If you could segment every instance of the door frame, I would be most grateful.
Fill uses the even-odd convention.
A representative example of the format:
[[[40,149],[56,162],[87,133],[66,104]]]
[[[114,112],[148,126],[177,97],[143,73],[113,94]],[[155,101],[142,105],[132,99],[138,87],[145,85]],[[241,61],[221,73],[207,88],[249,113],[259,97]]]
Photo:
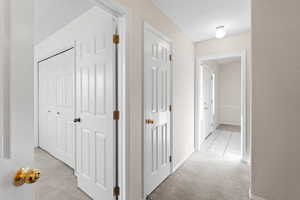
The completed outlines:
[[[220,55],[216,55],[205,57],[200,57],[196,58],[195,73],[195,129],[195,148],[198,152],[200,149],[201,144],[200,144],[198,139],[196,139],[200,137],[200,126],[199,122],[200,110],[200,106],[198,102],[199,101],[200,93],[199,83],[200,79],[199,74],[199,66],[203,63],[201,62],[206,61],[226,58],[231,57],[240,57],[241,59],[241,154],[240,158],[242,162],[247,163],[248,163],[247,157],[247,151],[249,143],[247,142],[249,137],[249,134],[247,130],[247,102],[248,104],[247,97],[247,51],[248,50],[244,49],[242,51],[236,52]]]
[[[118,133],[119,131],[118,152],[119,156],[118,161],[119,165],[118,169],[120,193],[119,200],[128,200],[128,164],[129,153],[128,148],[129,135],[127,134],[129,129],[129,122],[127,121],[128,115],[128,106],[127,104],[128,98],[127,76],[130,57],[129,56],[130,52],[129,45],[129,37],[130,19],[131,13],[129,9],[125,6],[119,3],[115,0],[94,0],[95,4],[99,7],[103,9],[109,13],[117,19],[118,33],[120,36],[120,42],[118,46],[118,74],[119,84],[118,88],[119,108],[120,113],[119,128]],[[35,57],[34,53],[34,125],[35,147],[39,146],[38,145],[38,129],[39,109],[39,96],[38,91],[39,85],[38,81],[39,79],[38,62],[46,58],[76,46],[75,40],[72,44],[65,46],[60,49],[56,49],[48,55],[39,57]],[[74,94],[76,96],[76,83],[75,81]],[[76,77],[76,59],[75,62],[75,69],[74,73]],[[76,48],[75,50],[75,57],[76,55]],[[76,162],[76,155],[75,157],[75,164]],[[75,112],[76,114],[76,107]],[[75,132],[76,135],[76,129]]]
[[[143,54],[142,58],[143,62],[143,91],[144,89],[145,84],[144,86],[145,81],[144,72],[145,67],[144,56],[144,46],[145,36],[144,34],[146,30],[149,30],[156,34],[170,44],[170,50],[172,57],[172,59],[170,65],[170,105],[172,106],[172,110],[170,113],[170,155],[172,158],[170,165],[170,170],[169,177],[175,171],[174,160],[174,72],[173,68],[174,58],[174,49],[172,40],[168,37],[155,28],[146,21],[144,21],[143,34]],[[143,119],[142,123],[143,131],[142,137],[143,141],[142,143],[143,145],[142,151],[143,159],[143,163],[142,168],[143,174],[143,178],[142,182],[143,186],[142,188],[143,192],[143,199],[146,199],[147,195],[150,195],[145,193],[145,176],[146,176],[144,168],[145,158],[145,149],[144,151],[145,146],[145,142],[146,142],[144,138],[145,130],[145,119],[146,121],[145,111],[144,90],[143,92],[143,99],[142,97],[143,107],[142,113]]]

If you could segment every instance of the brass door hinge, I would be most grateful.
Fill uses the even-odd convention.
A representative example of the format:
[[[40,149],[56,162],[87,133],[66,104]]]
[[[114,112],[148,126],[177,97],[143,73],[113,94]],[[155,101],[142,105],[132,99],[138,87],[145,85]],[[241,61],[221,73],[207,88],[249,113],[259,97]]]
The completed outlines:
[[[172,109],[172,105],[169,105],[169,111],[172,112],[173,108]]]
[[[119,120],[120,118],[120,111],[117,110],[113,112],[113,119],[115,120]]]
[[[114,187],[113,191],[113,195],[116,196],[120,196],[120,187],[116,186],[117,187]]]
[[[119,44],[120,40],[120,38],[119,34],[114,34],[113,37],[113,43],[115,44]]]

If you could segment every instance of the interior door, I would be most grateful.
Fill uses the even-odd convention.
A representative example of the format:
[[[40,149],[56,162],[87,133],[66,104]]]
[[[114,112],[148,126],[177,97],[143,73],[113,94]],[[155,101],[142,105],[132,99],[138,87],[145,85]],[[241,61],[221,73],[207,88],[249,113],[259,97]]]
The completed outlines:
[[[54,59],[48,59],[44,61],[38,63],[39,69],[39,126],[38,124],[39,130],[39,146],[53,155],[55,155],[56,127],[56,88],[56,68],[57,68],[55,64]]]
[[[74,49],[72,48],[40,62],[39,63],[39,146],[67,164],[74,169],[75,157],[74,145],[75,143],[75,127],[73,121],[75,115],[74,94],[74,82],[75,58]]]
[[[48,97],[48,93],[52,93],[49,90],[50,85],[49,84],[50,82],[48,70],[49,62],[43,62],[39,64],[39,116],[39,123],[38,121],[39,133],[38,137],[39,139],[39,146],[44,149],[48,149],[49,152],[52,151],[51,146],[51,144],[49,140],[50,135],[47,134],[51,131],[47,131],[49,130],[47,129],[52,127],[48,127],[51,111],[49,104],[50,106],[50,100]]]
[[[54,63],[56,67],[56,96],[55,112],[56,118],[56,130],[55,151],[58,157],[67,164],[73,168],[75,163],[75,153],[74,149],[75,143],[75,127],[73,122],[75,115],[75,104],[74,106],[75,98],[74,92],[75,74],[75,60],[74,47],[60,54],[55,57]]]
[[[208,137],[212,130],[212,89],[212,84],[211,80],[212,74],[207,67],[203,66],[202,65],[202,69],[203,77],[202,75],[203,81],[202,87],[203,93],[202,92],[203,97],[202,109],[203,117],[203,132],[204,138]]]
[[[113,191],[115,176],[114,177],[115,155],[114,151],[115,147],[115,139],[113,118],[114,104],[114,82],[113,45],[112,38],[115,28],[113,17],[108,13],[99,11],[99,17],[97,20],[98,25],[91,27],[83,33],[82,38],[76,42],[77,60],[76,80],[77,85],[76,112],[76,121],[77,137],[76,141],[77,166],[78,186],[95,200],[109,200],[113,199]]]
[[[170,149],[171,145],[170,141],[170,113],[169,109],[170,101],[170,76],[171,78],[170,70],[171,62],[169,56],[171,52],[170,43],[155,33],[152,29],[145,27],[144,38],[144,113],[145,117],[144,136],[144,183],[145,195],[149,194],[161,183],[168,177],[171,171],[170,159]]]

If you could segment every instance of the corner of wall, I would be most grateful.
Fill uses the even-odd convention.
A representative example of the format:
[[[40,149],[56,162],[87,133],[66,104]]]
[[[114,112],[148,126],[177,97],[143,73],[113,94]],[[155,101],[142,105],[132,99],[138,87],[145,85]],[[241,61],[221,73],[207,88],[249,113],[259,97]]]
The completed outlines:
[[[182,160],[178,162],[176,163],[178,164],[175,164],[173,169],[172,172],[173,173],[177,171],[184,163],[186,161],[187,161],[190,156],[195,152],[195,148],[193,148],[192,152],[188,153],[186,157]]]

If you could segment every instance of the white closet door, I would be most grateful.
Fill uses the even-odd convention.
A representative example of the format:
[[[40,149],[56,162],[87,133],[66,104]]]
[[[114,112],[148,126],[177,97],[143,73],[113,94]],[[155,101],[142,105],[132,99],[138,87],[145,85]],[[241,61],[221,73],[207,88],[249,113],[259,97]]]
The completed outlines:
[[[170,53],[170,44],[158,35],[145,27],[144,40],[144,96],[145,106],[144,110],[145,114],[144,139],[144,154],[145,194],[148,195],[161,183],[168,177],[171,171],[171,167],[169,158],[171,145],[170,134],[170,113],[169,109],[170,101],[170,76],[171,78],[170,69],[171,63],[169,57]]]
[[[74,78],[75,61],[74,48],[50,58],[39,63],[39,146],[67,164],[72,167],[74,167],[75,159],[74,147],[75,135],[75,129],[73,121],[75,115],[74,94],[74,84],[75,76]]]
[[[49,105],[49,100],[48,96],[49,90],[49,74],[47,73],[49,62],[42,62],[40,63],[39,64],[39,125],[38,123],[39,131],[39,146],[44,149],[50,152],[52,151],[51,147],[51,143],[49,141],[50,136],[48,134],[48,119],[51,111]]]
[[[52,59],[48,59],[39,63],[39,146],[53,155],[55,155],[55,148],[54,146],[56,138],[56,113],[55,115],[56,107],[56,84],[54,72],[55,72],[55,67],[54,63]]]
[[[114,82],[113,45],[112,38],[114,29],[113,17],[105,12],[99,10],[99,16],[96,23],[99,24],[82,33],[82,38],[77,41],[77,96],[76,100],[77,104],[76,113],[77,121],[76,125],[77,133],[77,137],[76,141],[78,186],[95,200],[113,200],[113,194],[115,167],[114,163],[115,159],[114,126],[113,116],[114,106]]]
[[[74,107],[75,109],[74,101],[75,103],[74,88],[75,76],[74,78],[75,60],[74,49],[72,49],[56,56],[55,60],[56,72],[57,72],[56,77],[56,126],[57,124],[56,133],[55,152],[60,159],[70,166],[74,168],[75,156],[74,150],[75,140],[75,126],[73,122],[75,116]]]

